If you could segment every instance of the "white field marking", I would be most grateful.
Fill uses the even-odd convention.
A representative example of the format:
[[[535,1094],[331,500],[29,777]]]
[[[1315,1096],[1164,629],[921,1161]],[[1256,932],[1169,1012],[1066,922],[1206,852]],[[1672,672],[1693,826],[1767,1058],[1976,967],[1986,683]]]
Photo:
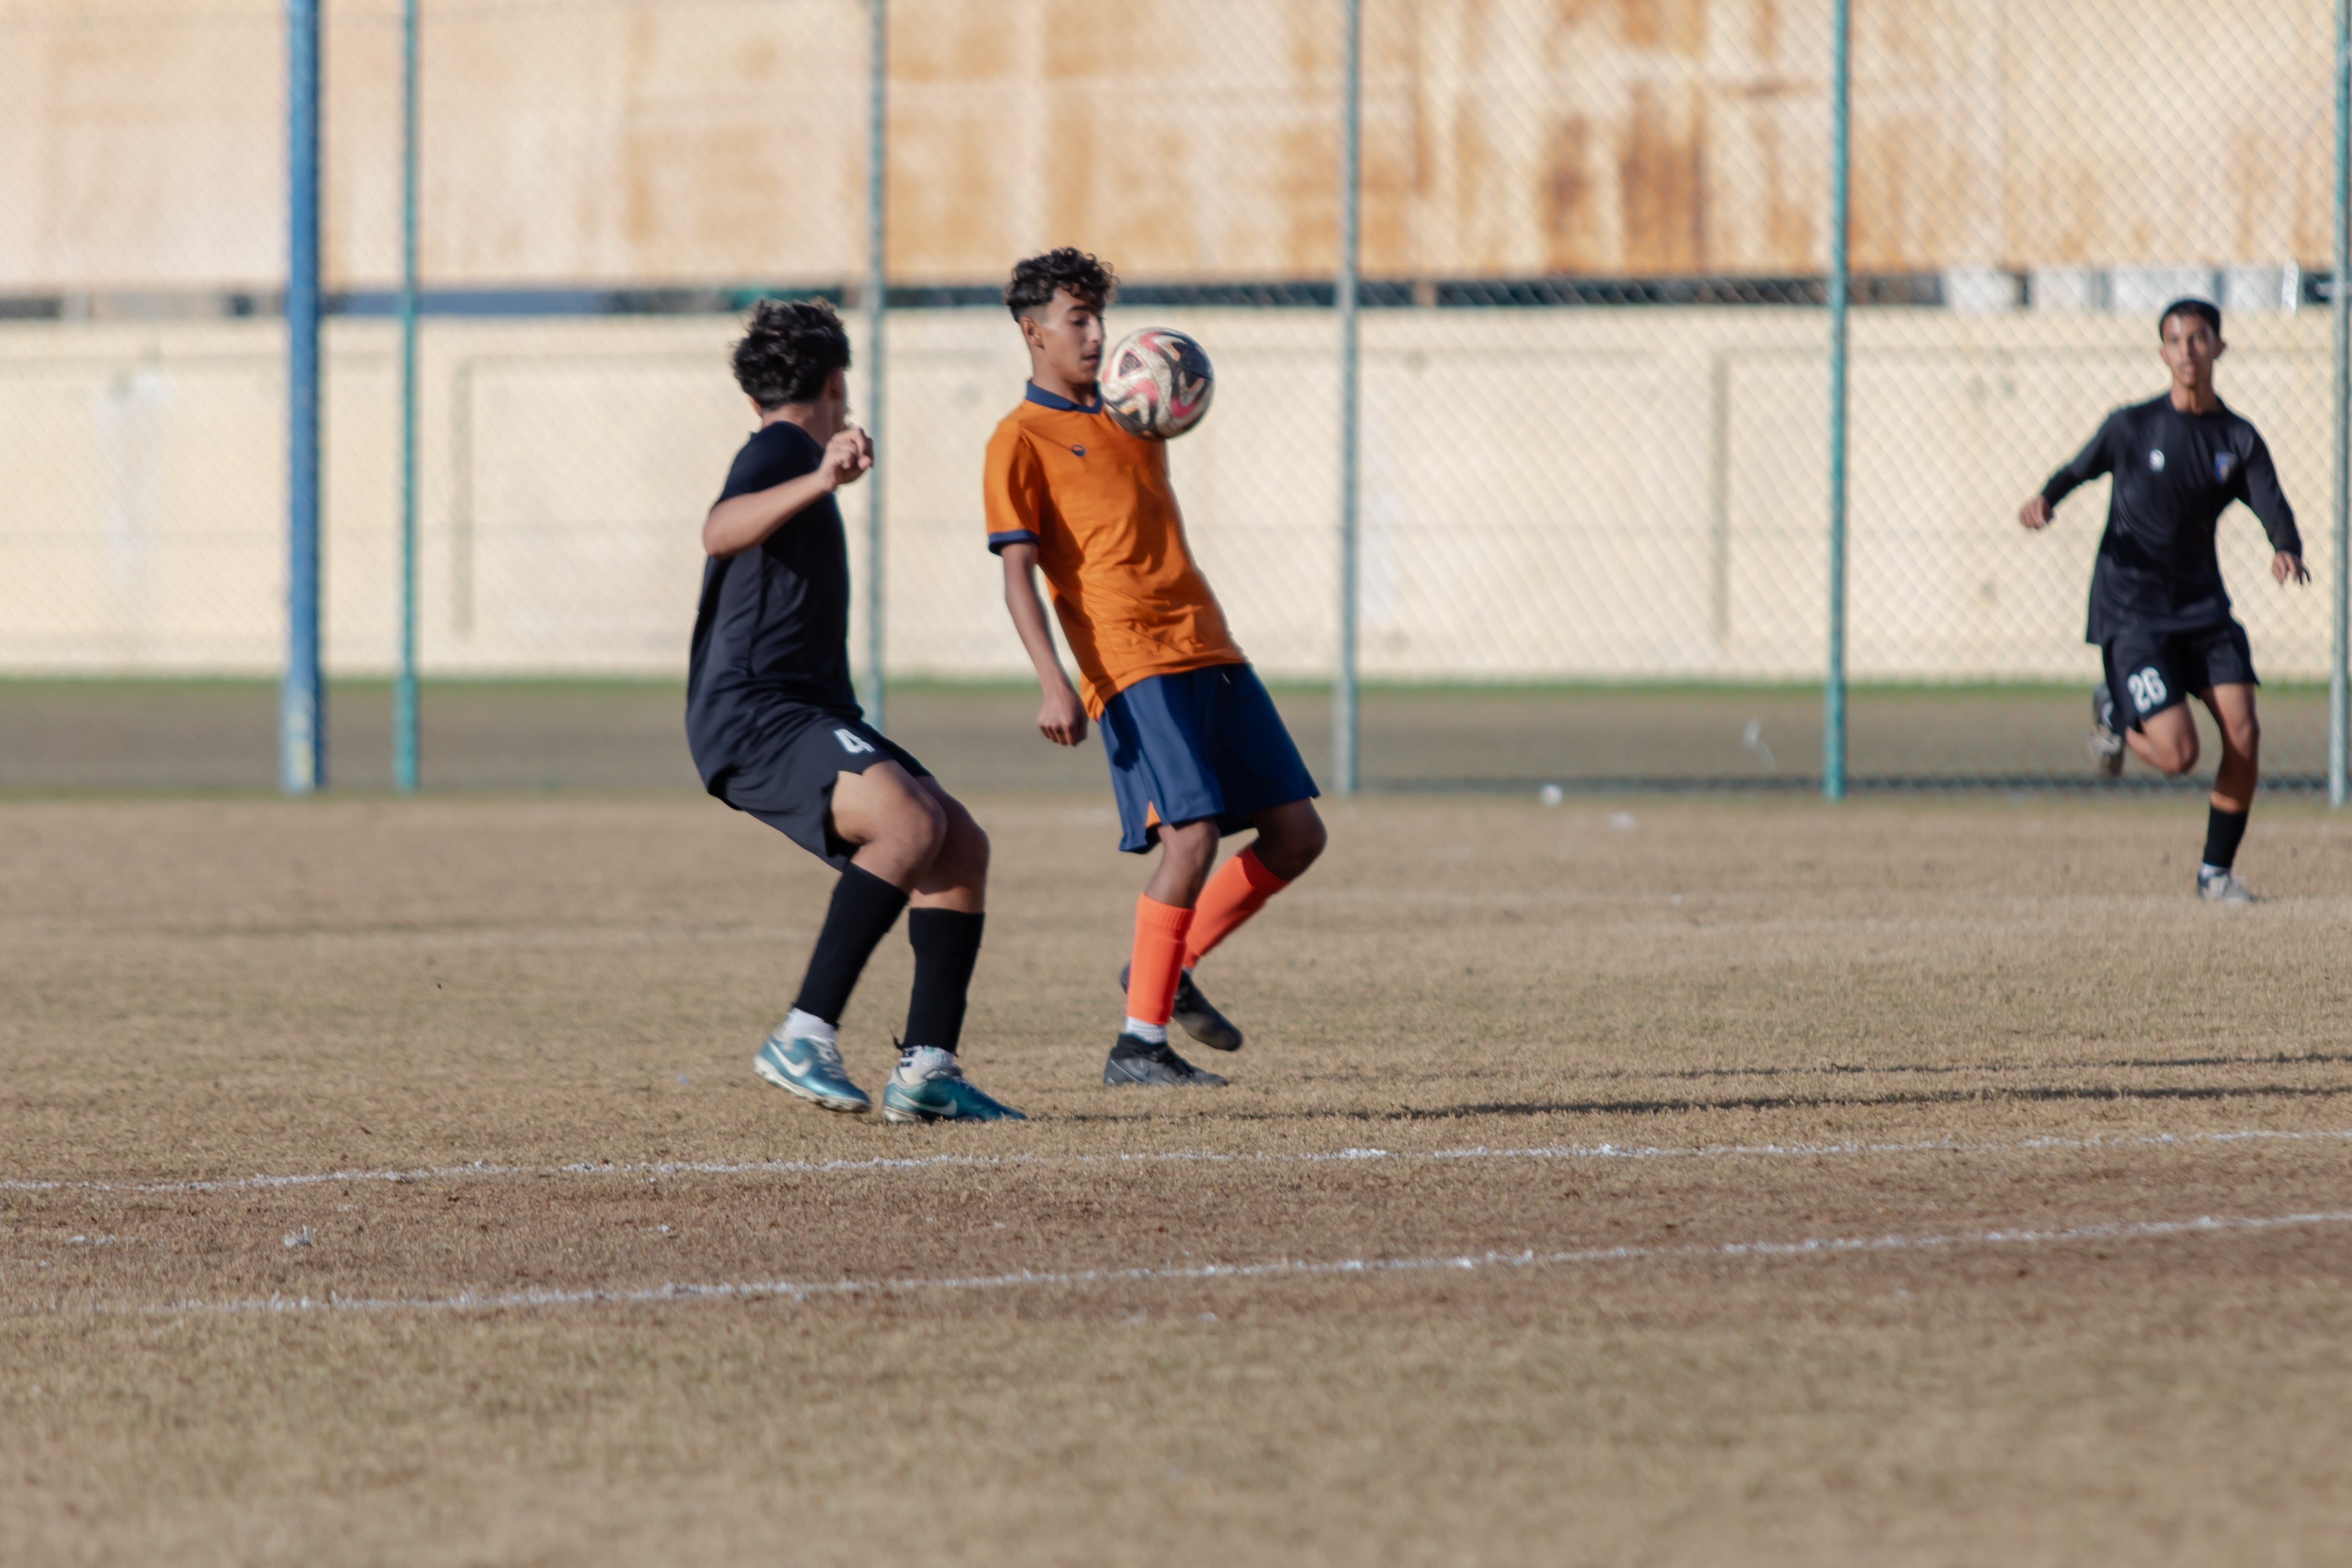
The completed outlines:
[[[2060,1229],[2003,1228],[1963,1233],[1812,1238],[1659,1247],[1627,1246],[1542,1253],[1536,1251],[1317,1261],[1285,1259],[1255,1264],[1150,1268],[865,1280],[672,1283],[639,1289],[532,1290],[383,1298],[280,1296],[216,1302],[184,1300],[138,1309],[87,1307],[79,1312],[231,1315],[320,1312],[467,1311],[583,1306],[620,1306],[780,1299],[794,1300],[892,1293],[988,1291],[1013,1289],[1090,1287],[1132,1283],[1156,1284],[1584,1266],[1650,1260],[1834,1258],[1856,1254],[1924,1251],[1968,1247],[2023,1246],[2153,1239],[2191,1235],[2252,1233],[2289,1227],[2352,1225],[2352,1212],[2308,1212],[2270,1216],[2207,1216],[2174,1221],[2092,1224]]]
[[[649,1179],[676,1175],[874,1173],[949,1168],[1012,1168],[1184,1163],[1288,1164],[1382,1161],[1580,1161],[1854,1156],[1941,1152],[1969,1154],[2192,1146],[2245,1142],[2352,1142],[2352,1130],[2249,1130],[2084,1138],[2045,1137],[2005,1142],[1806,1142],[1676,1146],[1600,1144],[1397,1151],[1370,1147],[1309,1152],[1188,1151],[1064,1155],[1021,1153],[996,1156],[961,1154],[814,1161],[577,1163],[550,1166],[501,1165],[486,1162],[401,1170],[376,1169],[141,1184],[37,1179],[0,1180],[0,1191],[194,1194],[294,1188],[344,1183],[402,1184],[505,1177],[632,1176]]]

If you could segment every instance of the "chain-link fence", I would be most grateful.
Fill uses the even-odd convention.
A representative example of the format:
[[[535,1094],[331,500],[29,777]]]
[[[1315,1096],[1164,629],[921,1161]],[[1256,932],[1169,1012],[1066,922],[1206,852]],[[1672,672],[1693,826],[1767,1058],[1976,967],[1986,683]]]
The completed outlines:
[[[1043,747],[980,519],[979,454],[1026,370],[994,291],[1017,256],[1071,242],[1113,260],[1128,285],[1112,330],[1164,321],[1202,339],[1220,374],[1215,414],[1171,452],[1190,529],[1234,625],[1319,762],[1341,630],[1339,272],[1349,17],[1362,27],[1357,609],[1361,775],[1367,786],[1820,785],[1831,636],[1828,323],[1835,0],[1661,0],[1565,9],[1538,0],[887,0],[882,663],[890,726],[943,773],[982,784],[1093,785],[1099,764]],[[2119,405],[2161,392],[2155,311],[2176,292],[2214,296],[2228,313],[2222,396],[2263,428],[2303,522],[2313,587],[2278,589],[2252,518],[2224,516],[2221,557],[2264,679],[2267,772],[2306,783],[2326,777],[2335,552],[2329,315],[2336,126],[2329,0],[2247,0],[2221,23],[2182,3],[1853,0],[1845,657],[1853,783],[2089,783],[2082,744],[2097,656],[2081,638],[2105,485],[2077,493],[2042,536],[2016,526],[2017,505]],[[761,293],[824,293],[856,312],[868,298],[870,0],[425,0],[420,6],[415,626],[425,784],[689,782],[677,705],[700,563],[697,524],[750,420],[724,364],[738,310]],[[273,0],[0,0],[0,784],[268,783],[271,681],[286,657],[285,11]],[[389,778],[387,682],[401,659],[402,5],[361,0],[324,8],[325,489],[322,613],[337,784]],[[856,574],[871,580],[865,494],[847,493]],[[852,396],[874,399],[863,326]]]

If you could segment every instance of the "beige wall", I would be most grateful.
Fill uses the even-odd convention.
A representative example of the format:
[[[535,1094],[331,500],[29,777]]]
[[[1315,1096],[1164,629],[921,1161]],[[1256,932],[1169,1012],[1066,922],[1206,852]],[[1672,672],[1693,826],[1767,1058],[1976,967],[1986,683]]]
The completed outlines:
[[[1391,277],[1817,273],[1824,268],[1827,0],[1367,0],[1366,265]],[[2067,0],[2028,9],[2003,0],[1856,0],[1854,263],[1866,270],[2319,259],[2328,251],[2328,0]],[[424,268],[438,282],[837,280],[863,271],[865,6],[857,0],[615,0],[601,5],[425,4]],[[893,0],[891,268],[905,279],[988,282],[1027,250],[1075,241],[1153,279],[1328,276],[1335,237],[1337,0]],[[263,284],[281,273],[281,8],[271,0],[210,0],[201,8],[98,0],[0,0],[0,291]],[[328,248],[334,278],[381,282],[396,269],[395,8],[383,0],[328,0]]]
[[[1823,658],[1824,395],[1817,313],[1694,310],[1378,311],[1366,318],[1362,655],[1368,675],[1401,679],[1809,679]],[[699,578],[697,525],[750,421],[723,366],[731,321],[693,318],[431,325],[423,361],[422,657],[428,672],[679,672]],[[282,512],[280,338],[270,325],[37,325],[0,329],[0,670],[270,670],[281,657]],[[2028,539],[2011,520],[2017,501],[2090,434],[2105,408],[2162,385],[2147,323],[2136,319],[1860,311],[1855,332],[1851,652],[1861,679],[2087,678],[2080,616],[2105,486],[2072,500],[2049,535]],[[1214,413],[1171,454],[1194,540],[1246,648],[1272,673],[1327,672],[1333,645],[1336,383],[1329,318],[1318,312],[1153,311],[1200,334],[1220,368]],[[909,312],[893,320],[887,430],[889,660],[905,674],[1018,676],[1024,668],[982,538],[981,448],[1022,384],[1015,338],[996,312]],[[393,653],[393,342],[383,327],[343,321],[330,333],[327,649],[337,670],[383,670]],[[2326,492],[2326,318],[2306,313],[2236,324],[2223,392],[2264,428],[2314,535]],[[2257,525],[2241,510],[2223,521],[2224,560],[2266,674],[2315,676],[2326,668],[2324,595],[2273,589]]]

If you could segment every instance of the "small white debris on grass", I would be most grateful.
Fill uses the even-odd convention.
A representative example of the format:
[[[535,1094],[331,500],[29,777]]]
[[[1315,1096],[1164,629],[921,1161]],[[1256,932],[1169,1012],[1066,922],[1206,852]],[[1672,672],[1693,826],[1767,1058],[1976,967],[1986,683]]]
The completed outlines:
[[[282,1239],[282,1246],[287,1248],[306,1248],[313,1246],[313,1236],[310,1227],[304,1226],[286,1234]]]
[[[1547,783],[1540,786],[1538,792],[1538,797],[1541,805],[1547,807],[1557,808],[1564,803],[1565,792],[1558,784]]]

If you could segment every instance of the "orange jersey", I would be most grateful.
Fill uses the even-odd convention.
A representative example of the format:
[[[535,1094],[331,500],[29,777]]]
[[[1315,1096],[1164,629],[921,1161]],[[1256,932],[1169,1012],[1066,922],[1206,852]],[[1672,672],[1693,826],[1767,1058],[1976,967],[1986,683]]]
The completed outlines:
[[[1081,673],[1081,693],[1089,712],[1098,719],[1110,698],[1148,677],[1244,661],[1212,591],[1190,555],[1168,470],[1166,443],[1129,435],[1097,409],[1089,411],[1032,386],[1024,403],[1000,423],[988,447],[984,472],[984,498],[990,549],[1034,542],[1063,630]]]

